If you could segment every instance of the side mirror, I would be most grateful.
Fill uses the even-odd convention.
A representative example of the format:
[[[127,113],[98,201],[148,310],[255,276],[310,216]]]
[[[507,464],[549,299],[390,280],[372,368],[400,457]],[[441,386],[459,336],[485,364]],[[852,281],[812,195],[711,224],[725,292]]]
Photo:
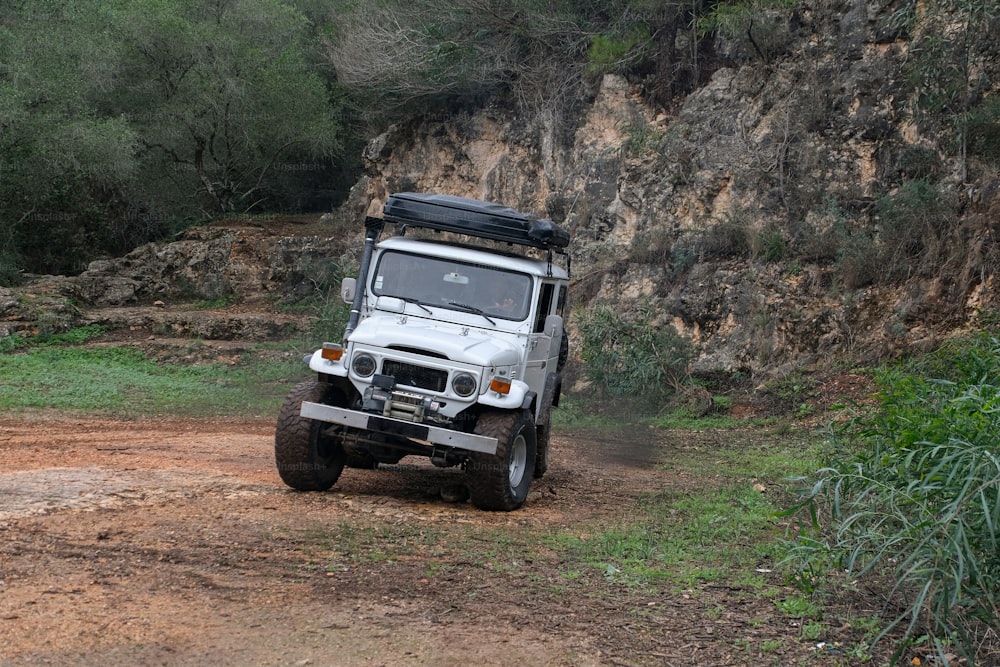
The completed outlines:
[[[349,304],[353,303],[356,293],[356,278],[345,278],[342,280],[341,291],[341,296],[344,302]]]

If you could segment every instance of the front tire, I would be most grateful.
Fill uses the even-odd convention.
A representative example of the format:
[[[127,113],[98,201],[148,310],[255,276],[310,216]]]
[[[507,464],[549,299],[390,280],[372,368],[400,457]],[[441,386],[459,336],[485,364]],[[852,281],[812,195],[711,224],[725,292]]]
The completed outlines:
[[[282,480],[291,488],[302,491],[325,491],[335,484],[342,472],[346,458],[340,439],[324,434],[329,425],[299,415],[302,402],[329,403],[331,396],[337,395],[328,385],[314,381],[307,381],[296,386],[288,396],[279,413],[275,435],[275,456],[278,472]]]
[[[524,410],[512,411],[489,411],[480,415],[474,433],[497,438],[498,444],[495,455],[475,453],[466,466],[467,485],[472,503],[481,509],[495,511],[511,511],[520,508],[526,500],[534,473],[536,458],[536,432],[530,413]]]

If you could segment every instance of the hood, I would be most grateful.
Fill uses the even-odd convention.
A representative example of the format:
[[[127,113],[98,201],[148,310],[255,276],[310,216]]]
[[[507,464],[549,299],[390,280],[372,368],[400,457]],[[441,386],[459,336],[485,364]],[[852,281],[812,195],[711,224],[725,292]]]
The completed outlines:
[[[376,347],[402,347],[414,351],[425,350],[431,354],[438,355],[442,354],[452,361],[487,367],[513,365],[519,361],[519,355],[512,341],[489,335],[475,329],[424,321],[417,318],[410,318],[402,325],[397,317],[384,317],[374,316],[363,320],[351,334],[348,340],[353,343]],[[461,331],[469,331],[464,336]]]

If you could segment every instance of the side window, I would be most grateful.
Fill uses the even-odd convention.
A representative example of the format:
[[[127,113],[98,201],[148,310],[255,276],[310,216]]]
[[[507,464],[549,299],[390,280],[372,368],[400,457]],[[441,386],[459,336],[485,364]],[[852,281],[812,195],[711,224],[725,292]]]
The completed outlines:
[[[559,293],[556,311],[556,315],[557,314],[565,318],[564,310],[565,311],[567,296],[567,285],[562,285],[559,289]]]
[[[543,332],[546,318],[552,311],[554,289],[554,285],[550,283],[543,283],[539,301],[539,305],[533,330],[535,333]]]

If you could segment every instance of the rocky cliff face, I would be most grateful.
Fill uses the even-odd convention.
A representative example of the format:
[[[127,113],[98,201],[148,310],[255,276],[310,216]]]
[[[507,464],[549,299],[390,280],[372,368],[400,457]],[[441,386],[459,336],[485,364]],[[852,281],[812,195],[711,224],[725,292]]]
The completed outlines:
[[[880,359],[912,348],[928,348],[967,323],[976,310],[997,307],[992,267],[997,259],[991,232],[1000,209],[995,184],[953,189],[970,198],[962,222],[939,237],[958,259],[936,271],[922,271],[895,287],[877,286],[878,266],[855,266],[837,261],[834,235],[877,224],[873,199],[914,175],[913,153],[935,148],[935,138],[921,136],[905,117],[906,98],[900,84],[906,45],[879,29],[883,3],[851,2],[835,10],[804,4],[789,29],[793,56],[775,64],[722,68],[672,113],[654,113],[623,78],[607,75],[570,141],[558,141],[550,124],[531,122],[494,110],[461,116],[423,119],[412,126],[394,127],[371,142],[365,153],[365,172],[341,213],[347,217],[378,214],[389,192],[413,190],[443,192],[495,201],[556,220],[572,229],[576,308],[612,302],[626,314],[642,302],[653,305],[662,326],[673,326],[696,345],[695,371],[785,372],[797,368],[812,369],[841,358]],[[727,229],[748,232],[757,243],[776,243],[781,253],[750,247],[741,260],[717,251]]]
[[[20,289],[0,288],[0,336],[57,333],[71,327],[95,324],[144,336],[233,341],[254,341],[278,339],[301,333],[308,326],[309,313],[287,312],[280,304],[300,301],[305,297],[328,292],[341,267],[355,265],[357,248],[352,247],[350,234],[336,233],[329,224],[292,222],[283,219],[266,225],[250,226],[232,223],[189,229],[179,241],[147,244],[120,258],[95,261],[79,276],[39,276]]]

